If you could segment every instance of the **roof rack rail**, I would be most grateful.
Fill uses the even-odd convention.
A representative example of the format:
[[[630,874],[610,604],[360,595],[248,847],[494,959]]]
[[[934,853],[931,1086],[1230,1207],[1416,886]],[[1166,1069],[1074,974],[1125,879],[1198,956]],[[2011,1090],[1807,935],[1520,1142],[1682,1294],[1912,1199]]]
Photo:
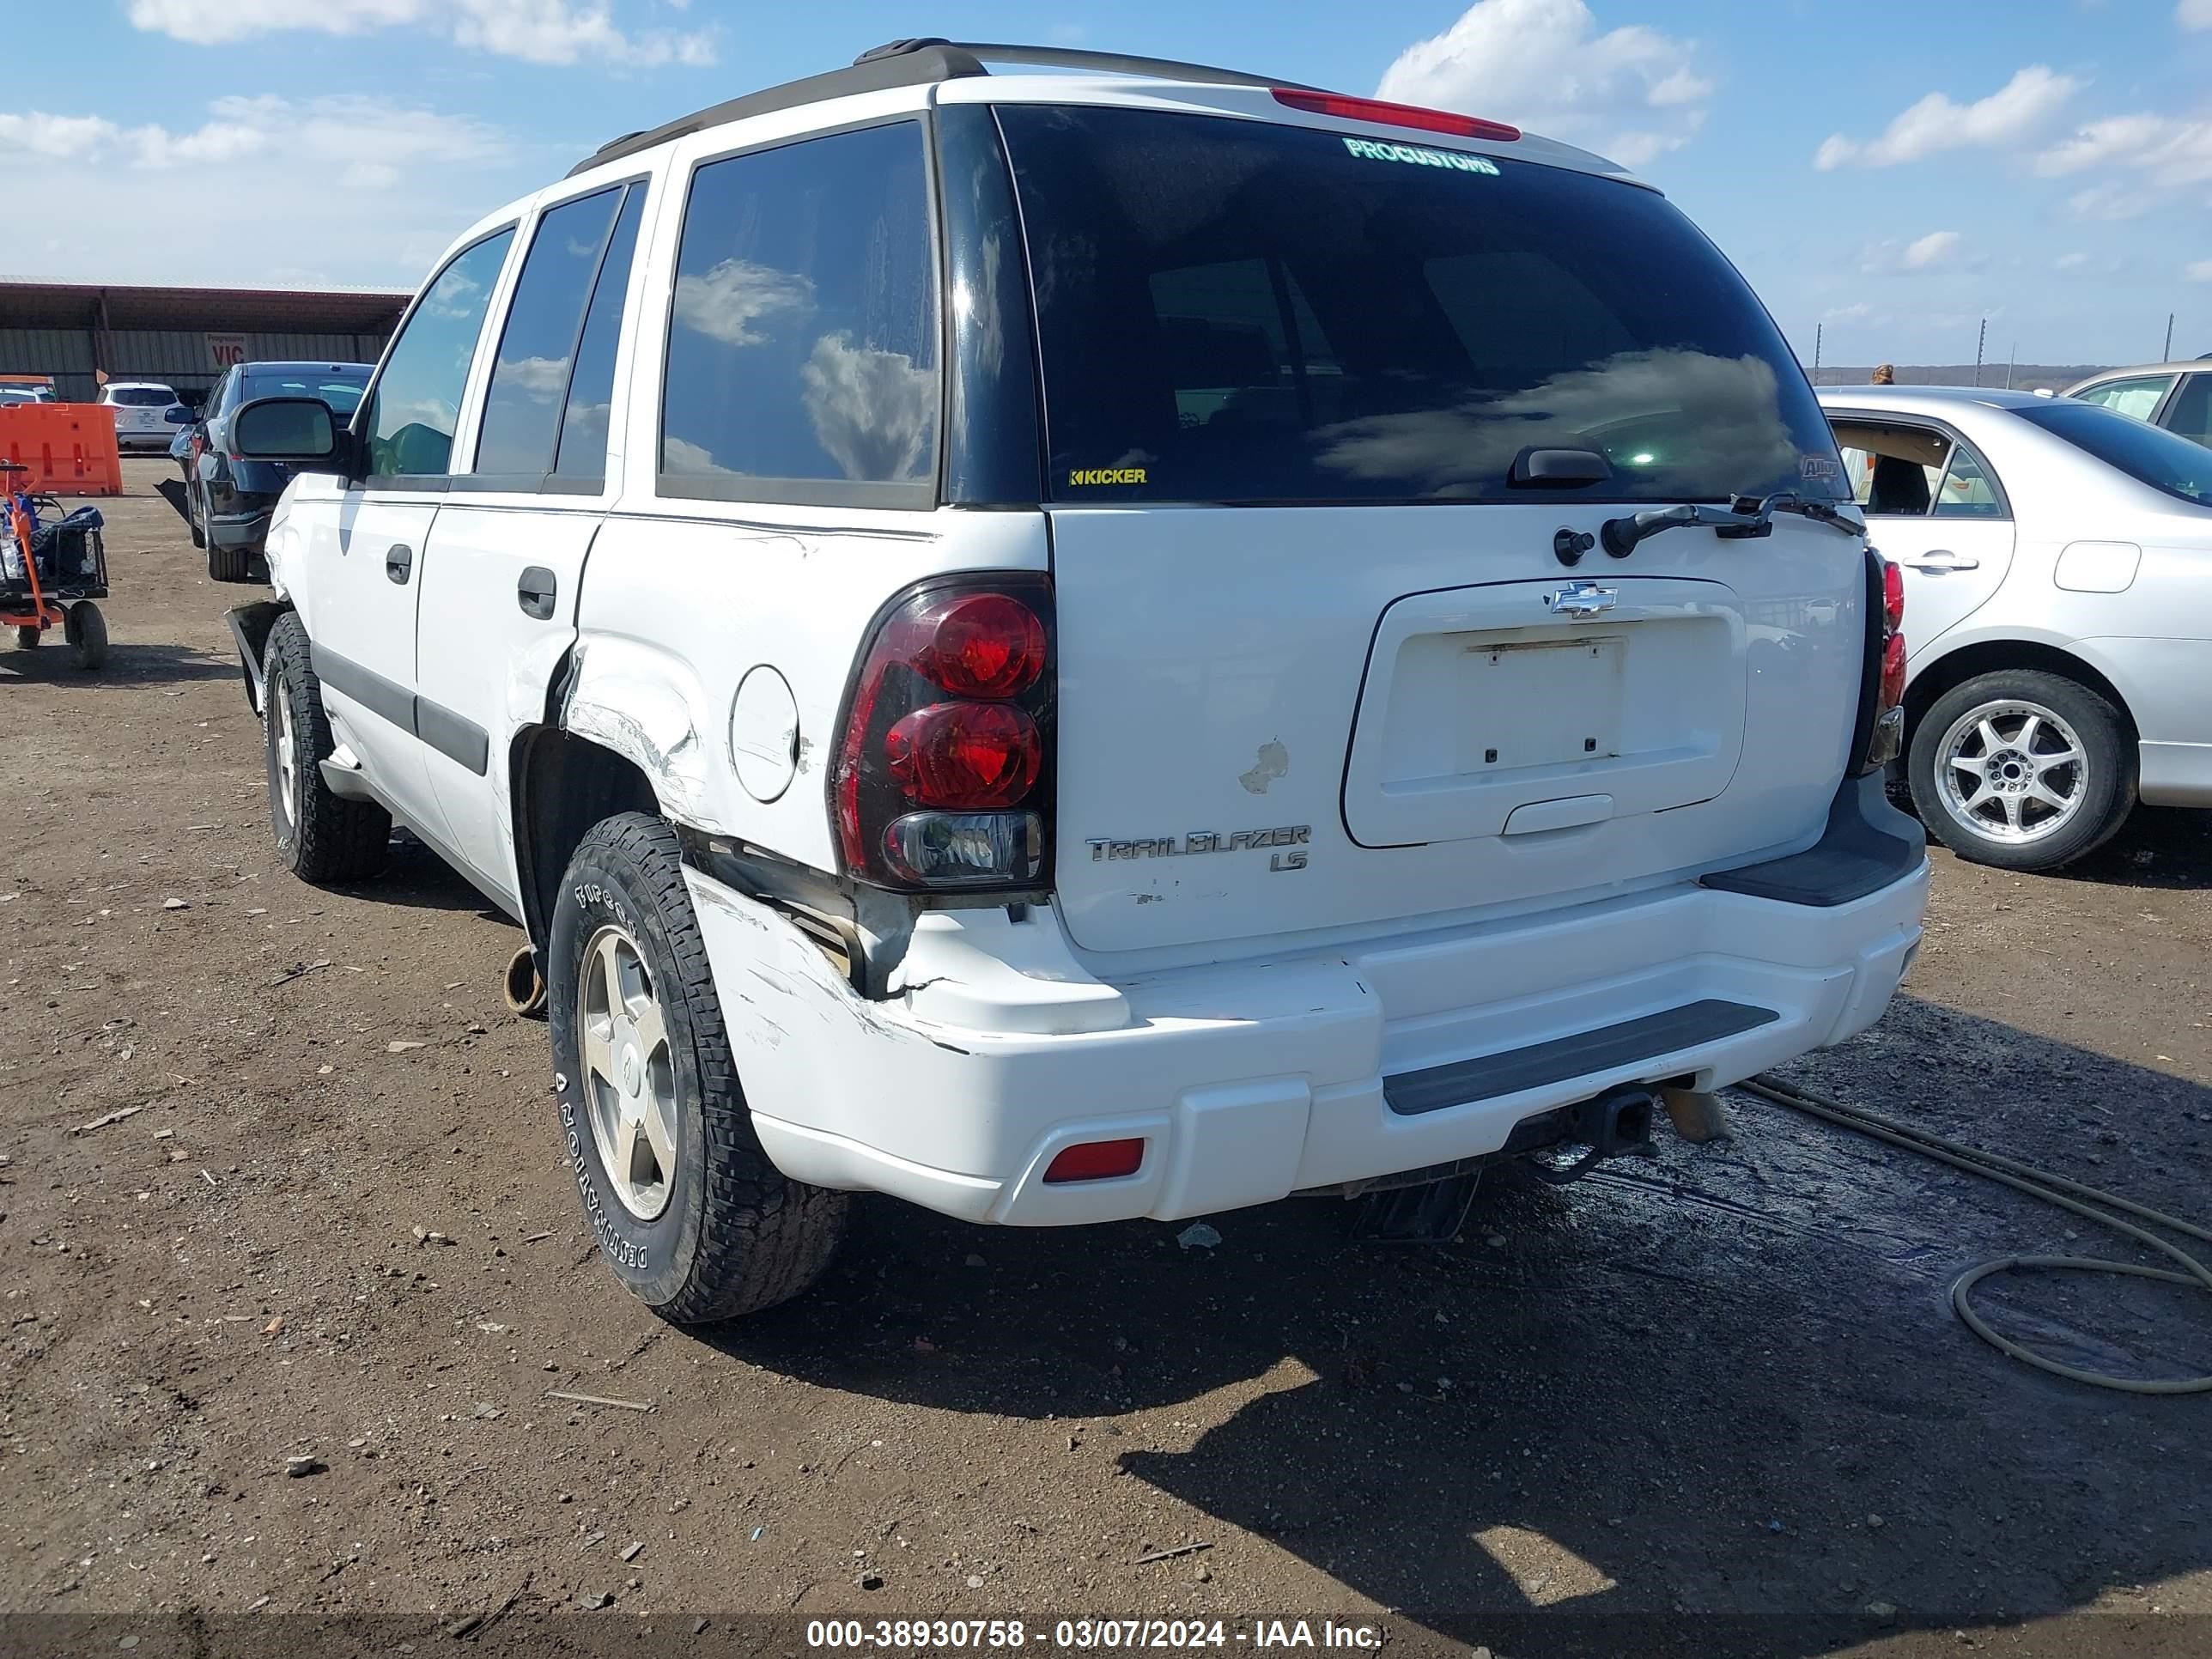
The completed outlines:
[[[995,44],[968,44],[927,37],[895,40],[862,52],[852,65],[744,94],[649,130],[629,134],[611,141],[569,171],[569,177],[714,125],[838,97],[897,87],[929,84],[987,75],[985,60],[1032,66],[1103,70],[1203,83],[1317,90],[1303,83],[1180,61],[1061,48]]]
[[[1140,75],[1177,81],[1314,91],[1323,90],[1296,82],[1185,61],[1067,48],[1015,44],[957,42],[933,37],[895,40],[866,51],[854,60],[856,66],[939,47],[966,54],[978,60],[1028,66],[1087,70]]]

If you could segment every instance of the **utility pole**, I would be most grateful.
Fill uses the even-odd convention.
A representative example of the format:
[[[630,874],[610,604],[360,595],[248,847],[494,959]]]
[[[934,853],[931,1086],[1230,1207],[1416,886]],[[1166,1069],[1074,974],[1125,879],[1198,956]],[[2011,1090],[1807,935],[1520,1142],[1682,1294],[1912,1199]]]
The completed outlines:
[[[1815,349],[1814,362],[1813,368],[1813,383],[1817,386],[1820,382],[1823,340],[1823,325],[1816,323]]]
[[[1979,387],[1984,353],[1986,330],[1986,318],[1981,320],[1978,331],[1978,338],[1974,371],[1974,386]]]
[[[2175,314],[2170,311],[2166,325],[2164,347],[2160,360],[2162,362],[2172,361],[2172,341]]]
[[[2017,356],[2017,343],[2016,338],[2012,343],[2008,360],[2005,386],[2007,390],[2012,389]]]

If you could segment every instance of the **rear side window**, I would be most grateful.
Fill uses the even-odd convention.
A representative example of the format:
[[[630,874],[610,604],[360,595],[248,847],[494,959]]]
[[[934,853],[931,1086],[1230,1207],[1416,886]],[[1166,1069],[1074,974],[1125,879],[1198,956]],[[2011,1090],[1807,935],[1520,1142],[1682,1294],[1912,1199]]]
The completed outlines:
[[[2148,420],[2173,383],[2171,374],[2129,378],[2108,381],[2074,394],[2082,402],[2101,405],[2136,418]]]
[[[514,234],[511,227],[479,241],[456,256],[432,282],[390,348],[377,380],[367,424],[370,472],[377,477],[440,477],[449,473],[458,413],[491,295]]]
[[[611,396],[629,277],[647,186],[641,183],[630,186],[602,261],[576,353],[576,367],[569,384],[554,471],[558,477],[580,479],[604,478],[607,459]]]
[[[1576,500],[1711,500],[1790,488],[1831,498],[1843,494],[1836,448],[1796,360],[1736,272],[1674,207],[1653,191],[1570,170],[1274,124],[1122,108],[1006,105],[998,110],[1017,180],[1036,300],[1054,495],[1060,499],[1307,502],[1542,498],[1506,483],[1516,454],[1528,446],[1589,447],[1608,459],[1613,479],[1567,495]]]
[[[1935,496],[1933,516],[2002,519],[2005,509],[1987,469],[1972,452],[1962,443],[1954,445],[1949,465]]]
[[[933,501],[940,405],[938,307],[924,141],[920,124],[905,121],[815,138],[706,164],[695,173],[681,236],[666,362],[660,461],[663,495],[894,505]]]
[[[2176,434],[2201,445],[2212,446],[2212,374],[2199,373],[2189,376],[2168,410],[2164,424]]]
[[[618,186],[553,207],[542,215],[514,289],[487,391],[476,463],[478,475],[538,478],[552,470],[586,313],[625,191]]]

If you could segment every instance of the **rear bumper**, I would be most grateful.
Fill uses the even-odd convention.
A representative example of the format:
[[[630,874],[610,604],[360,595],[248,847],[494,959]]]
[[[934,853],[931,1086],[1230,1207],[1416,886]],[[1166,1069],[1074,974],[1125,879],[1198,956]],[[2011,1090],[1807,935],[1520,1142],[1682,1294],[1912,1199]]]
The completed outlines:
[[[240,511],[210,514],[205,529],[210,540],[219,549],[259,550],[265,543],[271,516],[271,508],[266,506]]]
[[[884,1191],[969,1220],[1028,1225],[1188,1217],[1498,1152],[1521,1120],[1624,1084],[1680,1080],[1698,1090],[1719,1087],[1865,1030],[1886,1007],[1919,943],[1929,869],[1917,852],[1906,873],[1850,902],[1819,907],[1688,884],[1532,919],[1377,941],[1363,948],[1179,970],[1104,986],[1074,965],[1049,911],[1018,925],[1000,911],[968,912],[915,939],[901,999],[863,1001],[817,948],[774,912],[694,871],[691,886],[757,1127],[769,1155],[789,1176],[822,1186]],[[1147,1143],[1138,1173],[1118,1180],[1048,1185],[1042,1172],[1066,1145],[1127,1137]]]

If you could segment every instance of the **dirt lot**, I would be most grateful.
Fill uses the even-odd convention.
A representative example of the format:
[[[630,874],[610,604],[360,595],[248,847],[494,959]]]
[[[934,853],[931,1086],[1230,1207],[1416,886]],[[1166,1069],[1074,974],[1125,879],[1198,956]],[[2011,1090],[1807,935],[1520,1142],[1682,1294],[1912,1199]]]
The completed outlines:
[[[0,823],[9,838],[0,895],[0,1611],[17,1615],[204,1613],[210,1622],[128,1621],[155,1651],[235,1652],[263,1627],[302,1644],[324,1616],[391,1615],[350,1629],[360,1648],[460,1651],[440,1626],[494,1613],[464,1640],[489,1647],[738,1639],[788,1649],[807,1618],[1176,1615],[1243,1621],[1279,1617],[1381,1624],[1405,1650],[1791,1652],[1855,1641],[1882,1653],[2212,1650],[2212,1401],[2092,1392],[2005,1361],[1956,1324],[1945,1295],[1963,1266],[2005,1251],[2124,1249],[2060,1212],[1746,1099],[1734,1142],[1622,1165],[1567,1191],[1498,1179],[1453,1248],[1348,1247],[1338,1206],[1309,1201],[1217,1217],[1218,1248],[1186,1250],[1158,1224],[1073,1232],[981,1231],[874,1200],[826,1284],[804,1303],[735,1328],[689,1334],[658,1323],[600,1267],[558,1152],[544,1027],[507,1018],[496,987],[518,934],[417,846],[374,890],[318,893],[272,865],[260,748],[221,617],[240,592],[210,583],[148,460],[108,511],[114,655],[103,675],[74,674],[60,646],[0,658]],[[2019,879],[1939,860],[1928,945],[1897,1007],[1868,1037],[1797,1068],[1798,1080],[2201,1218],[2212,1164],[2212,834],[2201,820],[2146,811],[2117,844],[2065,878]],[[2212,1364],[2201,1296],[2125,1281],[2038,1279],[1992,1291],[2011,1328],[2093,1362],[2184,1375]],[[113,1651],[120,1636],[15,1617],[0,1632]],[[652,1407],[564,1402],[551,1389]]]

